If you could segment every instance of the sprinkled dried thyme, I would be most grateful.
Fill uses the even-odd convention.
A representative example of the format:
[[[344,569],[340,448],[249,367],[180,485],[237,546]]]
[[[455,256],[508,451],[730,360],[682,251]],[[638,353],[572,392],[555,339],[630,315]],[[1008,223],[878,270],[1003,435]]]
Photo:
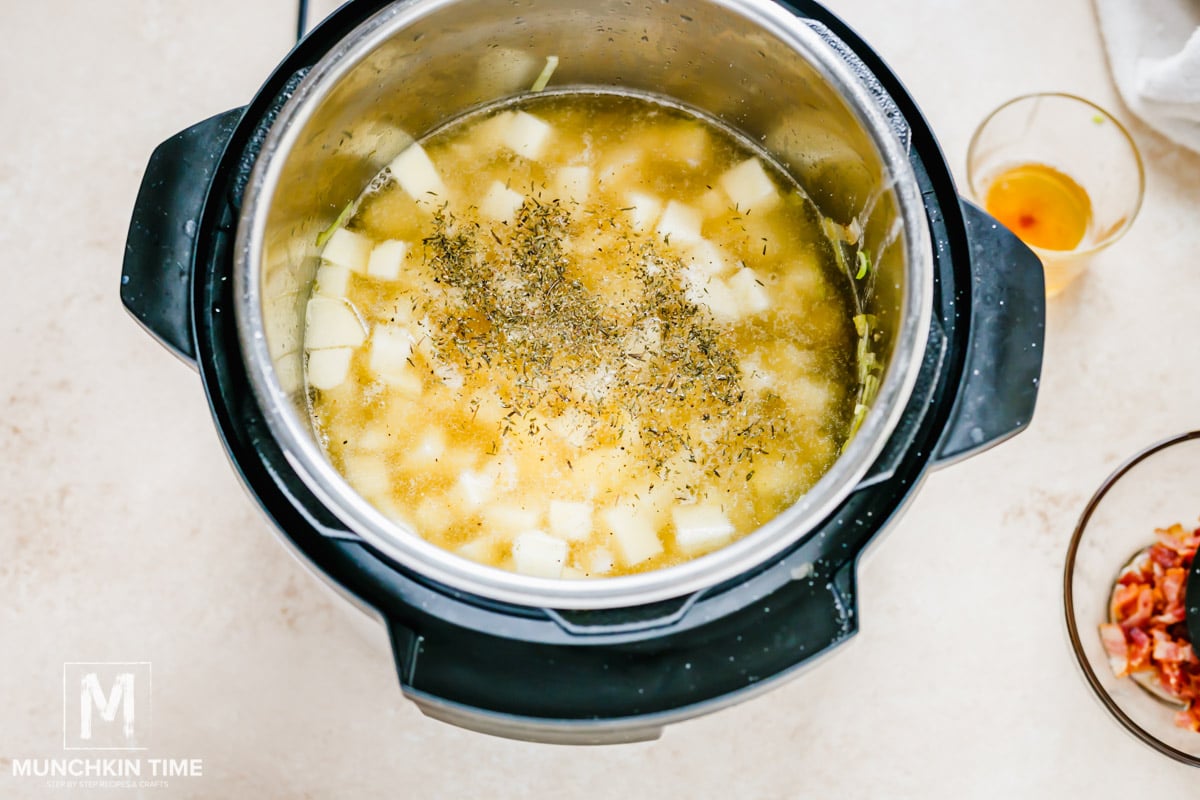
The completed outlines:
[[[748,402],[732,340],[705,307],[690,300],[682,278],[683,262],[656,242],[630,231],[617,218],[574,217],[566,204],[542,201],[528,196],[509,224],[480,222],[474,215],[457,216],[444,207],[434,217],[434,232],[423,241],[425,262],[437,282],[450,290],[445,306],[434,310],[435,346],[440,355],[468,372],[487,367],[505,413],[498,424],[500,437],[518,434],[535,437],[545,432],[539,422],[576,412],[589,443],[625,449],[626,442],[639,442],[657,472],[667,472],[674,457],[713,471],[730,463],[752,461],[782,417],[763,408],[763,398]],[[630,287],[618,303],[607,300],[586,286],[565,243],[589,230],[620,230],[622,246],[611,260],[612,274]],[[702,440],[679,421],[694,419],[709,423]]]

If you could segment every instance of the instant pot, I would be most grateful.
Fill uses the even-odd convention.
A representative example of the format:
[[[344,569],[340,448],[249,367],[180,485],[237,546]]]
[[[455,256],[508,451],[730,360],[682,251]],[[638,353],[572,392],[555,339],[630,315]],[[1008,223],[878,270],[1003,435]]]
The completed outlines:
[[[855,571],[864,548],[904,508],[927,472],[986,448],[1022,430],[1033,412],[1041,363],[1045,291],[1038,258],[987,215],[959,198],[939,147],[911,98],[875,52],[817,3],[762,0],[354,0],[332,15],[287,56],[250,104],[201,122],[163,143],[150,159],[133,214],[122,277],[121,300],[150,333],[199,371],[219,433],[245,485],[299,558],[387,628],[403,693],[432,717],[484,732],[536,741],[602,743],[653,738],[668,723],[714,710],[766,690],[857,631]],[[864,253],[871,270],[845,271],[859,311],[873,328],[858,358],[876,363],[861,425],[829,472],[788,511],[732,545],[679,566],[626,577],[577,581],[535,578],[481,566],[441,550],[378,512],[354,492],[325,459],[310,425],[303,379],[303,314],[320,256],[315,242],[371,179],[414,139],[472,108],[527,91],[552,55],[559,60],[547,90],[595,87],[667,98],[746,134],[789,171],[830,224],[838,254]]]

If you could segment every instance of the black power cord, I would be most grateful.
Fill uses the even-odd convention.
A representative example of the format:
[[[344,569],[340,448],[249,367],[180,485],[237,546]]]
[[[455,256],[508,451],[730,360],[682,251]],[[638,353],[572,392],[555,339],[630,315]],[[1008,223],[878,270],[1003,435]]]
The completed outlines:
[[[308,24],[308,19],[309,5],[308,0],[298,0],[298,9],[296,31],[296,38],[298,43],[303,38],[307,30]]]

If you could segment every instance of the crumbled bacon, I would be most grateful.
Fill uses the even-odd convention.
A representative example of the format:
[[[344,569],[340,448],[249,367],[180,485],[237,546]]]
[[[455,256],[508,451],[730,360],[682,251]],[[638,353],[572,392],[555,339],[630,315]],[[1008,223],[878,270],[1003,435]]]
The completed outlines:
[[[1138,558],[1122,572],[1113,591],[1110,606],[1110,622],[1100,626],[1100,635],[1114,673],[1121,677],[1137,672],[1152,672],[1163,689],[1189,705],[1175,717],[1176,725],[1200,732],[1200,660],[1188,639],[1185,621],[1185,594],[1187,578],[1200,541],[1200,528],[1189,532],[1178,523],[1169,528],[1156,530],[1156,543],[1149,547],[1145,558]]]

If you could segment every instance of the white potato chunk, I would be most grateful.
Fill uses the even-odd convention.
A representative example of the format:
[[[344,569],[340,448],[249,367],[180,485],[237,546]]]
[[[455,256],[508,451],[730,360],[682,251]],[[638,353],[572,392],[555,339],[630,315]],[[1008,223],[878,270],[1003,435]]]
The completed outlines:
[[[352,308],[341,300],[318,296],[309,298],[306,306],[305,325],[305,349],[316,350],[329,348],[358,347],[366,339],[362,324]]]
[[[552,126],[534,115],[521,111],[516,113],[503,132],[502,142],[506,147],[522,157],[536,161],[541,157],[552,132]]]
[[[592,532],[592,521],[593,505],[589,502],[578,502],[554,500],[549,505],[548,519],[549,523],[549,532],[556,537],[569,541],[576,541],[588,539]]]
[[[718,180],[720,186],[741,212],[769,210],[779,199],[779,195],[774,183],[766,172],[760,160],[752,157],[723,173]]]
[[[406,329],[392,326],[377,326],[372,335],[369,361],[368,365],[370,370],[386,382],[391,383],[402,380],[412,371],[411,357],[412,353],[412,338]]]
[[[766,311],[770,305],[770,300],[765,288],[754,270],[744,267],[728,279],[728,286],[735,296],[743,314],[748,316]]]
[[[615,566],[615,560],[613,554],[609,549],[602,547],[598,547],[591,552],[586,562],[586,570],[589,574],[596,575],[602,575],[611,572]]]
[[[675,508],[672,513],[675,531],[676,542],[683,551],[690,555],[711,549],[729,540],[734,532],[734,527],[718,505],[705,505],[683,506]]]
[[[687,263],[695,266],[707,276],[715,276],[724,272],[729,263],[728,256],[721,248],[706,240],[699,240],[688,247]]]
[[[375,246],[369,256],[366,272],[371,277],[386,280],[396,280],[399,276],[410,245],[400,240],[388,240]]]
[[[373,245],[371,240],[367,236],[342,228],[337,228],[329,238],[320,256],[326,262],[345,267],[352,271],[360,273],[365,272],[368,258]]]
[[[592,169],[587,166],[567,166],[558,169],[555,173],[551,188],[554,197],[561,200],[582,204],[586,202],[590,196],[592,180]]]
[[[514,534],[535,529],[540,521],[540,514],[536,511],[509,503],[490,503],[482,509],[482,514],[484,527],[491,533],[504,534]]]
[[[476,126],[472,137],[477,148],[485,153],[490,153],[500,146],[515,115],[513,111],[503,111],[482,121]]]
[[[276,377],[284,394],[290,395],[302,389],[303,385],[303,358],[299,352],[292,352],[279,357],[274,360]]]
[[[479,203],[479,210],[481,214],[492,219],[503,222],[508,222],[513,219],[522,205],[525,199],[523,195],[509,188],[499,181],[494,181]]]
[[[594,422],[591,417],[574,406],[567,406],[561,414],[546,420],[545,427],[573,447],[585,447],[590,437]]]
[[[647,517],[628,505],[618,505],[605,510],[601,514],[611,533],[611,542],[623,564],[627,566],[634,566],[663,552],[663,547],[653,525]]]
[[[385,499],[391,492],[391,478],[387,463],[382,456],[371,454],[346,455],[343,460],[344,474],[348,483],[360,494],[370,500]]]
[[[418,503],[413,515],[420,532],[427,535],[442,533],[452,525],[457,515],[452,505],[445,496],[438,495],[424,498]]]
[[[349,267],[327,263],[317,269],[315,281],[315,291],[319,294],[334,298],[343,298],[346,294],[351,273]]]
[[[472,507],[477,507],[490,500],[493,495],[495,480],[494,476],[471,470],[464,470],[459,475],[457,486],[459,493],[466,504]]]
[[[713,188],[702,194],[697,202],[697,206],[705,218],[709,218],[719,216],[729,210],[729,201],[726,195],[718,188]]]
[[[413,143],[391,162],[389,169],[396,181],[407,194],[419,203],[430,205],[439,205],[446,200],[446,188],[435,166],[421,145]]]
[[[701,233],[702,216],[696,209],[672,199],[667,204],[658,223],[656,233],[669,243],[683,245],[700,241]]]
[[[683,276],[686,282],[685,296],[692,302],[707,308],[718,322],[729,322],[739,318],[741,311],[737,298],[725,281],[718,277],[708,278],[697,274],[690,268],[683,270]]]
[[[405,457],[405,463],[412,467],[421,467],[430,468],[445,452],[446,446],[444,432],[438,427],[431,427],[425,431],[411,448],[407,450]]]
[[[742,379],[742,385],[752,392],[761,392],[772,387],[775,381],[774,377],[770,371],[763,366],[760,359],[757,355],[741,361],[740,368]]]
[[[566,542],[534,529],[520,534],[514,539],[512,551],[515,570],[519,573],[536,577],[557,578],[561,576],[568,552],[568,546]]]
[[[496,536],[481,536],[459,547],[454,551],[460,556],[486,565],[495,566],[501,555],[499,551],[501,547],[507,544],[507,538]]]
[[[645,231],[651,228],[657,220],[662,209],[662,203],[658,198],[639,192],[630,192],[626,198],[626,205],[633,228],[638,231]]]
[[[348,347],[335,348],[311,351],[308,356],[307,373],[308,382],[311,387],[321,390],[329,390],[341,385],[346,379],[348,372],[353,349]]]

